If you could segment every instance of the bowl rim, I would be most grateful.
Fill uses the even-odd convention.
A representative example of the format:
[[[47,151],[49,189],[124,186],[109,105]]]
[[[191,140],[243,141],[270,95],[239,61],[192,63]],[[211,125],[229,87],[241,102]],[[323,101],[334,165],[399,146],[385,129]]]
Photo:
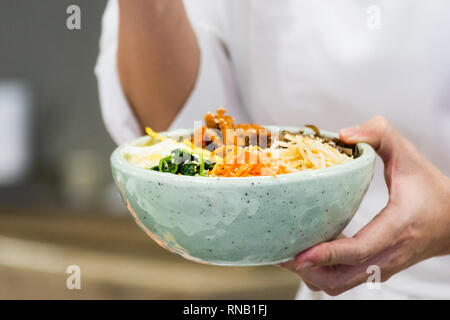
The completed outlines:
[[[363,142],[355,145],[360,155],[351,161],[326,168],[292,173],[275,176],[239,177],[218,177],[188,176],[178,175],[150,170],[134,166],[125,159],[122,153],[123,149],[130,146],[134,146],[148,142],[153,137],[147,136],[142,136],[133,140],[118,146],[111,154],[111,167],[131,175],[162,182],[181,183],[185,182],[190,183],[218,183],[222,184],[226,183],[261,184],[315,179],[319,177],[348,173],[365,167],[369,167],[374,164],[376,156],[375,150],[368,144]],[[182,136],[190,133],[194,130],[184,129],[176,129],[163,132],[159,134],[166,136]],[[269,125],[265,127],[271,130],[283,130],[294,131],[301,130],[310,131],[309,128],[290,126],[279,126]],[[339,134],[332,131],[320,130],[320,133],[324,136],[332,138],[339,138]]]

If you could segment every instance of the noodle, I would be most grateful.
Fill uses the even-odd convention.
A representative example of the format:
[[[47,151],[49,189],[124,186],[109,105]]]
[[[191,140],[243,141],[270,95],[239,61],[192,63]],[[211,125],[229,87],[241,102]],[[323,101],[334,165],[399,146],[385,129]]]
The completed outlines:
[[[215,115],[208,113],[205,117],[206,126],[195,132],[191,139],[185,139],[181,144],[174,140],[160,135],[149,128],[145,128],[148,135],[161,141],[151,147],[134,147],[129,153],[127,160],[136,165],[149,169],[186,175],[198,175],[220,177],[274,176],[308,170],[322,169],[347,162],[353,159],[351,147],[344,145],[336,139],[323,138],[317,128],[314,135],[307,135],[302,132],[296,133],[282,132],[283,138],[275,137],[265,128],[255,124],[242,124],[234,125],[234,120],[225,114],[225,109],[219,109]],[[190,152],[192,160],[185,162],[180,162],[178,154]],[[228,135],[234,139],[225,138],[224,131]],[[266,142],[263,146],[253,142]],[[194,137],[201,138],[196,144]],[[158,166],[154,165],[159,161],[163,161]],[[178,150],[173,150],[173,146],[177,146]],[[142,148],[142,154],[136,149]],[[203,140],[204,136],[209,139]],[[250,135],[247,140],[246,135]]]

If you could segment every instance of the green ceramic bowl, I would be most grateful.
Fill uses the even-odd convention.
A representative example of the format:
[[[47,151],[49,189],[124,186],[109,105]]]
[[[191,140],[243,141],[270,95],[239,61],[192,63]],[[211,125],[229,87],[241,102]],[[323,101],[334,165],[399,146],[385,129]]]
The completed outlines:
[[[267,177],[223,178],[182,176],[147,170],[133,166],[124,159],[122,150],[124,146],[119,146],[113,153],[111,159],[113,176],[116,184],[126,205],[140,227],[154,240],[166,249],[193,261],[217,265],[240,266],[275,264],[293,259],[298,253],[318,243],[334,239],[351,220],[358,208],[368,188],[373,175],[375,152],[368,144],[361,143],[357,145],[360,156],[350,162],[324,169]],[[143,145],[152,143],[152,137],[142,137],[126,145]],[[185,135],[187,131],[178,130],[164,134],[170,136]],[[322,131],[323,136],[338,137],[335,133]],[[298,130],[299,128],[279,127],[288,130]]]

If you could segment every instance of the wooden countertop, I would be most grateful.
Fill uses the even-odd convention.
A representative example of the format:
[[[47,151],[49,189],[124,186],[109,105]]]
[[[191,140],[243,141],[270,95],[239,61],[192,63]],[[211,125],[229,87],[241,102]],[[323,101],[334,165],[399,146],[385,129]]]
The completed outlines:
[[[0,299],[184,299],[293,299],[300,282],[298,277],[280,268],[271,266],[257,267],[220,267],[203,265],[191,262],[170,253],[159,247],[143,233],[129,216],[116,217],[94,212],[79,214],[68,214],[65,210],[36,208],[18,209],[0,209]],[[78,265],[81,269],[81,290],[67,290],[66,285],[66,268],[70,265]]]

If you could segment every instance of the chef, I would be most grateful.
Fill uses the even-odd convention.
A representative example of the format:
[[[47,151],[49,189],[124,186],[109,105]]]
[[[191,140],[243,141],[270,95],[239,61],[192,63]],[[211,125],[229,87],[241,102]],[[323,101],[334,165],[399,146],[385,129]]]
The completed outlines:
[[[183,127],[188,128],[205,113],[223,105],[240,122],[301,126],[308,122],[329,130],[340,131],[341,139],[349,143],[369,142],[380,155],[373,183],[353,220],[338,239],[318,245],[299,254],[296,259],[281,266],[299,274],[303,281],[297,299],[385,299],[450,298],[450,98],[450,3],[446,0],[425,1],[417,0],[348,0],[344,1],[316,0],[110,0],[104,15],[99,57],[96,68],[103,117],[108,130],[118,144],[141,135],[146,124],[156,130]],[[367,286],[368,270],[379,271],[380,286]]]

